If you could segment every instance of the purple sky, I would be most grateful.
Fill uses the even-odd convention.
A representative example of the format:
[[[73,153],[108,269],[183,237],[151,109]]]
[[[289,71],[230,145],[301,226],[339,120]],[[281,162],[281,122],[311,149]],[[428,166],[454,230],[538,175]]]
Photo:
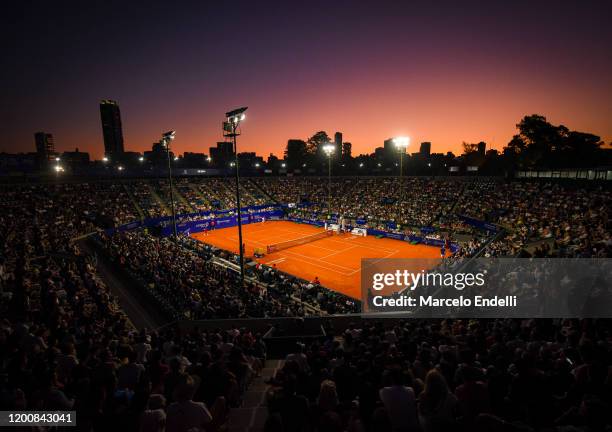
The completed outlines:
[[[54,134],[58,151],[80,148],[99,158],[103,150],[98,104],[100,99],[116,99],[121,106],[126,149],[143,152],[167,129],[177,129],[176,151],[205,151],[221,138],[220,124],[227,109],[249,105],[239,150],[281,154],[288,138],[306,138],[319,130],[342,131],[346,141],[352,141],[355,154],[370,152],[386,138],[401,134],[411,135],[413,142],[432,141],[433,152],[460,151],[462,142],[486,141],[495,148],[502,148],[515,132],[515,125],[524,115],[539,113],[554,123],[599,135],[607,142],[612,141],[612,59],[611,2],[546,1],[388,2],[326,1],[293,2],[166,2],[137,4],[125,1],[39,2],[12,4],[3,21],[2,113],[0,151],[33,151],[33,132],[43,130]]]

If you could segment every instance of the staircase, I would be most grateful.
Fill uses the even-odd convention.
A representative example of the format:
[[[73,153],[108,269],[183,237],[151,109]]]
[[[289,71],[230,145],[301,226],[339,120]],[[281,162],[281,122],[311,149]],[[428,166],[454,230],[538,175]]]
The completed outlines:
[[[274,197],[270,194],[256,181],[252,179],[248,179],[248,180],[254,187],[256,189],[262,193],[262,195],[268,198],[269,202],[277,204],[281,203]]]
[[[263,432],[268,415],[268,410],[266,404],[266,396],[270,386],[264,382],[275,375],[278,370],[282,368],[284,364],[284,360],[267,360],[260,377],[255,378],[243,396],[242,406],[238,408],[231,408],[228,423],[228,432]]]
[[[202,193],[199,187],[195,184],[190,182],[191,183],[188,183],[189,188],[195,193],[197,197],[210,206],[212,206],[212,202]]]
[[[167,215],[171,214],[170,210],[164,201],[159,195],[153,186],[149,183],[147,183],[147,186],[152,197],[163,210],[163,212]]]
[[[172,187],[172,191],[178,202],[182,204],[187,208],[188,208],[190,213],[195,213],[195,210],[180,192],[176,187],[174,184]]]
[[[139,220],[144,220],[145,216],[143,211],[141,207],[140,207],[130,189],[127,185],[126,183],[122,183],[123,187],[131,201],[139,216]]]

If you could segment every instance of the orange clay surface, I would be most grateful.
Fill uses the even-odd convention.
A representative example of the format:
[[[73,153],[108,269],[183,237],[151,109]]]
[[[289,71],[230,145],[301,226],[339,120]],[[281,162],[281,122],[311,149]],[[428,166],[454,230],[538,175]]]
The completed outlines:
[[[377,238],[370,236],[363,237],[350,234],[337,234],[266,255],[256,260],[264,265],[275,265],[277,269],[312,282],[317,277],[322,285],[357,299],[361,298],[360,281],[361,258],[440,258],[440,248],[423,245],[413,245],[407,242],[391,239]],[[286,221],[268,221],[264,223],[255,223],[243,225],[243,240],[246,256],[252,257],[256,248],[265,250],[267,245],[296,239],[323,231],[323,228]],[[191,237],[208,244],[227,250],[238,253],[238,227],[232,227],[210,231],[206,234],[202,232],[192,234]]]

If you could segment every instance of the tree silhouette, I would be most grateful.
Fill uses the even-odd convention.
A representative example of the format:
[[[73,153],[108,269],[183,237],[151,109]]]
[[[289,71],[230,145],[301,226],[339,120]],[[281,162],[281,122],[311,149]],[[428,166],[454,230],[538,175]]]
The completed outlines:
[[[603,143],[598,136],[592,134],[572,131],[563,125],[556,126],[548,122],[544,116],[535,114],[525,117],[516,125],[520,133],[516,134],[504,149],[504,154],[508,162],[521,168],[537,167],[558,168],[589,166],[596,164],[601,153],[601,147]]]
[[[331,140],[327,133],[324,131],[318,131],[306,141],[307,150],[309,154],[316,155],[322,155],[323,151],[322,150],[323,145],[328,144]]]

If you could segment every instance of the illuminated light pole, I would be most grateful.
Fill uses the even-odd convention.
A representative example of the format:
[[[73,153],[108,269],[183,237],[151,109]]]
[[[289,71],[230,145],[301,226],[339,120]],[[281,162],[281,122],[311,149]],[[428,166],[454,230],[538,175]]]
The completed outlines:
[[[168,165],[168,171],[170,192],[171,204],[172,217],[173,229],[173,234],[175,238],[177,237],[176,216],[175,205],[173,193],[172,170],[171,164],[170,149],[170,143],[175,137],[176,131],[168,131],[162,135],[162,144],[166,149],[167,153]]]
[[[238,235],[240,258],[240,274],[241,282],[243,285],[245,276],[244,271],[244,254],[242,230],[240,195],[239,184],[239,165],[237,147],[237,136],[240,135],[239,126],[241,121],[245,120],[245,112],[248,107],[242,107],[226,113],[226,120],[223,124],[224,137],[228,137],[233,139],[233,146],[235,159],[234,163],[235,173],[235,188],[237,215]]]
[[[335,146],[330,143],[323,145],[323,148],[322,148],[328,159],[328,216],[328,220],[331,214],[331,158],[335,150]]]
[[[407,147],[410,145],[410,137],[397,137],[393,138],[393,142],[397,148],[400,154],[400,171],[399,175],[400,181],[400,200],[403,201],[404,199],[403,176],[403,157],[406,152]]]

